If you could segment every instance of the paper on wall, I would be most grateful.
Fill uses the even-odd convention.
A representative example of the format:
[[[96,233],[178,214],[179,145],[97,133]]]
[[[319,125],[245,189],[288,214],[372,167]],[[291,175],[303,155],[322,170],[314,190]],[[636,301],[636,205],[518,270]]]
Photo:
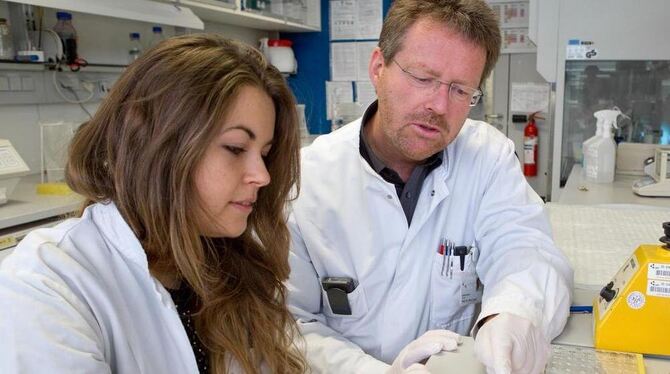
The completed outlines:
[[[536,112],[549,112],[549,98],[550,88],[549,84],[533,83],[512,83],[510,99],[510,111],[515,112],[531,113]]]
[[[382,0],[330,0],[329,4],[330,20],[330,40],[377,39],[381,30],[382,22]]]
[[[373,42],[356,42],[357,60],[358,60],[357,77],[355,80],[362,81],[369,80],[368,68],[370,59],[372,52],[377,45],[377,41]]]
[[[332,0],[329,2],[330,22],[330,32],[331,40],[356,39],[357,35],[357,10],[358,8],[357,1],[353,0]]]
[[[357,48],[356,43],[350,42],[342,42],[338,43],[331,43],[331,59],[330,63],[331,69],[331,81],[353,81],[357,79],[358,62],[357,57]]]
[[[349,103],[354,101],[353,98],[353,91],[351,82],[340,82],[326,81],[326,95],[327,115],[327,119],[330,120],[333,118],[333,111],[336,105],[340,103],[347,102]]]
[[[378,39],[381,31],[383,18],[382,17],[382,0],[362,0],[358,2],[358,39]]]
[[[373,84],[369,81],[355,81],[356,87],[356,102],[360,103],[363,108],[367,108],[377,97]]]

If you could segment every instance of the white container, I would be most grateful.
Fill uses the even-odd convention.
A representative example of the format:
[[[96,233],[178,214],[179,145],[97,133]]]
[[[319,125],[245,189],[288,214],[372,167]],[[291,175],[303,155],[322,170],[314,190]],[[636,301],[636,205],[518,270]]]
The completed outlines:
[[[598,139],[602,136],[603,130],[603,117],[596,114],[601,112],[596,112],[593,116],[597,119],[596,126],[596,134],[582,143],[582,165],[584,170],[586,154],[590,146]]]
[[[267,38],[262,38],[260,41],[260,46],[261,50],[271,64],[275,66],[281,73],[290,74],[295,74],[297,71],[297,62],[291,47],[292,43],[291,41],[283,39],[275,39],[271,40]]]
[[[585,174],[586,180],[597,183],[613,183],[614,177],[616,154],[616,144],[613,138],[603,137],[599,137],[588,149],[584,156],[585,160]]]
[[[584,151],[584,171],[586,180],[597,183],[612,183],[614,179],[616,159],[616,144],[613,138],[612,128],[616,127],[616,121],[621,112],[617,110],[604,110],[596,113],[596,118],[600,118],[601,114],[603,119],[602,128],[602,133],[597,138],[587,145]]]
[[[14,60],[15,54],[12,37],[11,35],[9,26],[5,18],[0,18],[0,59],[5,60]]]

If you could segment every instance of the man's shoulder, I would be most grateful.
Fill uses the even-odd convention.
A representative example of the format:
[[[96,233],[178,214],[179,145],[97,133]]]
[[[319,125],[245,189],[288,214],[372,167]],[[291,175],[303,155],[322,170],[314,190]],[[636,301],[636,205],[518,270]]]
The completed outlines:
[[[92,220],[85,217],[69,219],[51,228],[41,228],[33,231],[26,235],[2,265],[3,272],[8,273],[21,272],[27,270],[45,275],[54,274],[79,273],[79,269],[85,268],[86,257],[91,255],[92,239],[91,234],[97,231]],[[86,239],[87,249],[77,244],[83,232],[88,234]]]
[[[462,153],[491,154],[496,155],[502,152],[514,152],[514,144],[506,135],[493,126],[485,122],[467,119],[454,142],[454,147],[457,153]]]
[[[496,142],[505,143],[509,140],[501,131],[487,122],[469,119],[466,120],[457,139],[463,141],[478,139]]]
[[[304,147],[301,151],[301,157],[303,166],[310,165],[313,161],[320,164],[332,162],[336,162],[344,157],[352,154],[356,155],[359,150],[360,119],[346,125],[330,133],[319,136],[308,146]]]

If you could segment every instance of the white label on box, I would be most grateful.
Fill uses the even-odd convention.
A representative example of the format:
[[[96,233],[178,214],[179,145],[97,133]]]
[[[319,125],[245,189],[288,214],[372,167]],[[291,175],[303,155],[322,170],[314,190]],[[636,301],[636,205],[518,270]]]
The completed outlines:
[[[649,279],[647,287],[647,295],[651,296],[670,297],[670,281],[665,281],[661,280]]]
[[[654,263],[649,263],[648,268],[648,273],[647,278],[649,279],[670,280],[670,264]]]

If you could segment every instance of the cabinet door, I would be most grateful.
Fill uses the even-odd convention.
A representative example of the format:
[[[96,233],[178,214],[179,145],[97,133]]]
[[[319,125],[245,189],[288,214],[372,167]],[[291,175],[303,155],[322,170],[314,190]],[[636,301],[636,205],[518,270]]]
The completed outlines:
[[[487,122],[498,129],[514,142],[516,151],[521,163],[523,163],[523,136],[526,122],[512,122],[512,115],[517,114],[528,115],[529,113],[512,111],[510,106],[512,83],[527,84],[531,83],[548,84],[537,72],[535,67],[536,53],[516,53],[514,54],[502,54],[492,73],[487,79],[482,88],[484,92],[484,100],[470,111],[470,118]],[[550,193],[548,185],[549,181],[549,171],[551,140],[550,142],[552,120],[551,116],[553,105],[550,105],[549,113],[540,113],[545,119],[536,121],[539,132],[538,176],[526,178],[529,183],[540,196],[548,198]]]
[[[528,182],[541,197],[549,198],[550,192],[550,169],[552,141],[551,141],[553,118],[552,119],[553,108],[552,99],[553,95],[550,90],[548,111],[539,114],[545,118],[536,120],[536,124],[538,128],[538,168],[537,176],[531,177],[527,177]],[[543,79],[536,69],[536,53],[508,54],[510,59],[509,66],[509,85],[511,94],[511,88],[513,83],[524,84],[535,84],[548,85],[547,81]],[[510,106],[507,135],[515,144],[516,150],[523,164],[523,147],[524,129],[527,123],[525,122],[512,122],[511,120],[514,114],[528,115],[530,113],[512,111]]]
[[[507,134],[508,103],[509,69],[509,55],[501,55],[494,69],[481,88],[484,92],[484,96],[481,102],[471,110],[469,118],[487,122],[505,134]]]

